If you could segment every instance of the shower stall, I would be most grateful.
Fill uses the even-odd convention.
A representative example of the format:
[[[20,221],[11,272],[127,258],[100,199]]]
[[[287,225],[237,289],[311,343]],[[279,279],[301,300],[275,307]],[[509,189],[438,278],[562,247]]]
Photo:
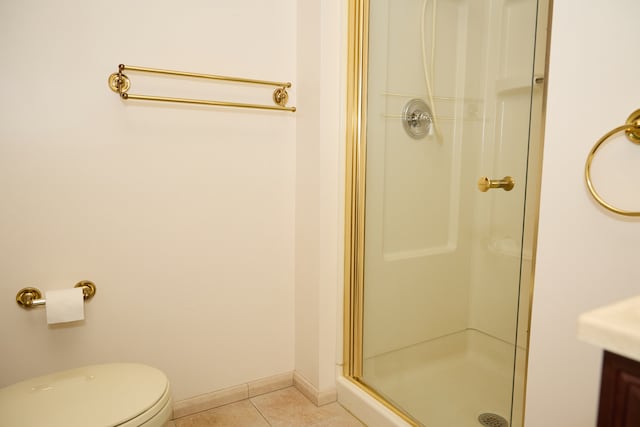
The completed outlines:
[[[522,425],[535,226],[537,216],[548,0],[351,0],[349,94],[349,141],[348,160],[345,319],[345,375],[410,423],[429,427],[514,426]]]

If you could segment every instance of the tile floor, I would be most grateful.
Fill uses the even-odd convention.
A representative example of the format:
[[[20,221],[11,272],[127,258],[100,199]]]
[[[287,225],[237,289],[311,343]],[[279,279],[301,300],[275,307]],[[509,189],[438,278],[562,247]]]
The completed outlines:
[[[232,427],[358,427],[365,426],[336,402],[318,408],[294,387],[290,387],[276,391],[174,420],[175,427],[207,427],[211,426]]]

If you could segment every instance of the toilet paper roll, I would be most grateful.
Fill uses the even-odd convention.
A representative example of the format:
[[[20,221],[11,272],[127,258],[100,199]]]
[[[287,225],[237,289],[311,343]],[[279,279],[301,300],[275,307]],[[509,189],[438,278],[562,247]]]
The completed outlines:
[[[45,296],[46,303],[45,304],[48,324],[53,324],[71,322],[84,319],[84,301],[82,288],[73,288],[71,289],[48,291]]]

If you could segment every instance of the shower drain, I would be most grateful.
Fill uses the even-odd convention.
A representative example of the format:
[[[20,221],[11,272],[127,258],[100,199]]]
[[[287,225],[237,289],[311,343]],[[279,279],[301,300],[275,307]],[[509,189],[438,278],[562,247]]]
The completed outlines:
[[[483,426],[488,427],[508,427],[508,423],[506,419],[496,414],[492,413],[483,413],[478,416],[478,420]]]

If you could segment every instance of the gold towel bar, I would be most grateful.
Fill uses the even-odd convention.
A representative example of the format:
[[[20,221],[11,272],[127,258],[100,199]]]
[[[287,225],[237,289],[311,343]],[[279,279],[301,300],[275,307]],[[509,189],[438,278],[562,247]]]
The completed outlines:
[[[285,107],[289,97],[286,89],[291,87],[291,82],[280,82],[214,75],[168,70],[142,67],[120,64],[118,67],[118,72],[110,75],[108,80],[109,86],[113,91],[118,93],[124,100],[130,99],[206,105],[241,108],[246,108],[296,112],[296,107]],[[238,103],[233,102],[192,99],[130,94],[127,92],[131,85],[130,79],[122,72],[126,70],[149,73],[207,79],[261,85],[274,86],[278,87],[274,90],[272,99],[276,105],[274,106],[269,105]]]
[[[42,292],[38,289],[34,287],[26,287],[17,292],[16,299],[17,303],[24,308],[31,308],[35,306],[46,304],[46,300],[42,298]],[[92,298],[96,292],[96,287],[94,283],[88,280],[82,280],[75,285],[74,288],[82,288],[84,300]]]
[[[596,191],[591,180],[590,167],[597,151],[604,142],[611,137],[619,132],[624,131],[628,139],[633,143],[640,144],[640,108],[631,114],[624,125],[616,127],[607,133],[598,140],[589,153],[585,166],[585,178],[587,186],[591,194],[600,205],[612,212],[622,215],[635,217],[640,216],[640,212],[636,211],[629,211],[620,209],[606,202]]]

